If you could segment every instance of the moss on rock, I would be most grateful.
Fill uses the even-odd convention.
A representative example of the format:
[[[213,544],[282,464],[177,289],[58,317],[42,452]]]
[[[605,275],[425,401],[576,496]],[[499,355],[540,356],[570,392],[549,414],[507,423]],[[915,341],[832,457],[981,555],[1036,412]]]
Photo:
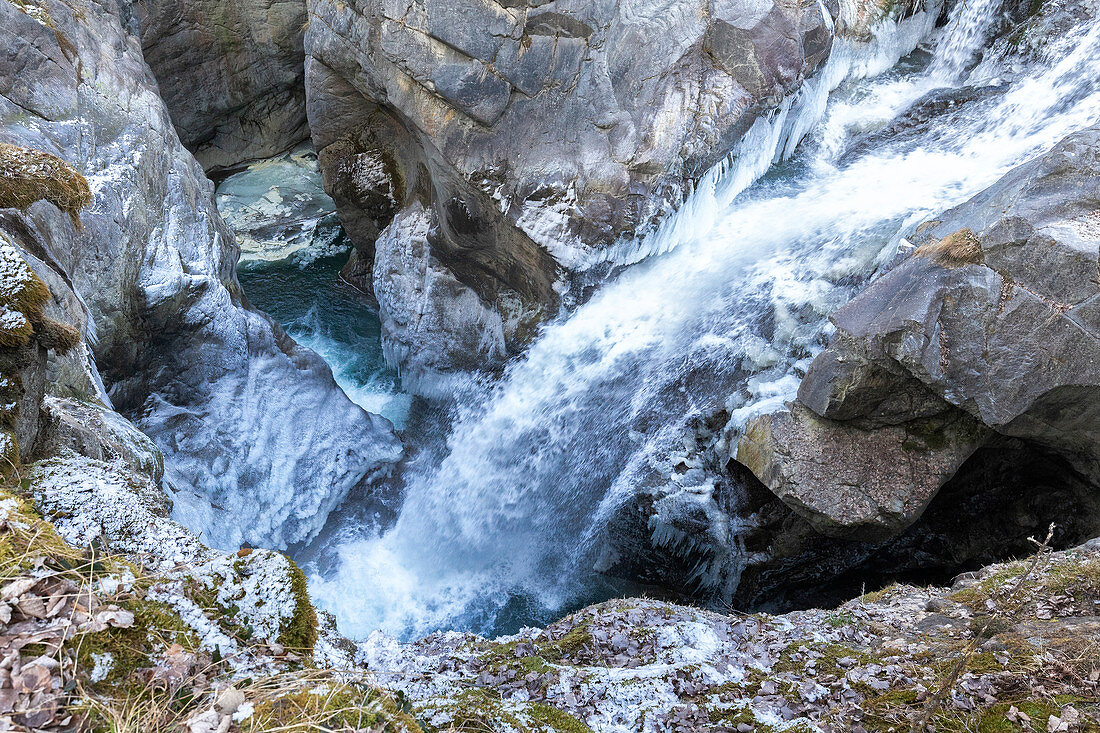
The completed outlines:
[[[279,642],[289,648],[311,653],[318,639],[318,618],[309,596],[306,576],[296,563],[288,558],[290,583],[295,600],[295,608],[292,616],[280,633]]]
[[[38,201],[46,200],[68,214],[76,228],[81,228],[79,212],[91,203],[93,199],[87,180],[69,164],[55,156],[41,151],[0,143],[0,208],[14,208],[25,210]]]
[[[258,700],[251,715],[239,724],[239,730],[248,733],[273,730],[284,731],[350,731],[379,729],[396,733],[422,733],[422,728],[397,699],[373,686],[340,681],[330,676],[305,674],[296,676],[277,676],[259,681],[245,691],[248,696]]]

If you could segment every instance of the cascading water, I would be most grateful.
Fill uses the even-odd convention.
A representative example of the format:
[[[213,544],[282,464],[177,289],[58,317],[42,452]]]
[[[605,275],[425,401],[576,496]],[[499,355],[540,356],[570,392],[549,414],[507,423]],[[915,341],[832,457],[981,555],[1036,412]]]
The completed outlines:
[[[332,567],[311,566],[314,600],[337,615],[345,633],[360,637],[378,628],[404,636],[455,627],[490,633],[556,613],[583,598],[592,578],[593,547],[606,520],[642,486],[664,484],[705,501],[712,486],[704,472],[675,466],[691,419],[725,410],[735,428],[751,415],[790,399],[806,366],[828,337],[827,315],[847,300],[881,263],[892,257],[905,232],[927,217],[960,202],[1076,129],[1100,122],[1100,27],[1080,27],[1049,52],[1050,63],[1037,66],[999,95],[988,95],[918,131],[857,145],[866,133],[882,129],[928,91],[959,82],[982,45],[995,3],[960,3],[924,70],[908,62],[870,81],[846,82],[825,103],[833,86],[888,69],[918,41],[896,32],[869,48],[839,47],[824,71],[772,119],[757,124],[730,162],[708,176],[678,214],[647,241],[626,245],[613,258],[620,262],[636,262],[574,312],[547,327],[526,355],[475,403],[460,409],[441,460],[415,462],[407,468],[405,502],[394,526],[384,533],[348,525],[327,536],[323,550]],[[774,167],[806,133],[808,137],[794,158]],[[932,21],[918,18],[908,27],[924,34]]]

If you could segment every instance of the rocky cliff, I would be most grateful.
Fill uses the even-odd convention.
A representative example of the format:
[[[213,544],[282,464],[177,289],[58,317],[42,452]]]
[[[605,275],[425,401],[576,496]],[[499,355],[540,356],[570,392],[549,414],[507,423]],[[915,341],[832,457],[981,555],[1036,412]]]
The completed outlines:
[[[177,0],[145,0],[123,5],[121,11],[130,29],[139,28],[144,58],[156,77],[159,90],[183,145],[192,152],[207,172],[217,172],[251,160],[275,156],[309,138],[305,109],[304,63],[304,34],[307,19],[305,1],[265,0],[241,2]]]
[[[143,53],[136,27],[117,5],[92,6],[78,12],[61,2],[39,4],[2,2],[0,6],[0,140],[58,156],[87,178],[92,201],[80,214],[81,229],[47,197],[36,203],[16,199],[0,202],[0,228],[53,293],[44,312],[84,333],[91,353],[81,344],[72,359],[51,366],[51,392],[112,405],[130,417],[172,457],[170,482],[178,491],[175,509],[217,545],[235,547],[244,541],[276,547],[308,537],[348,489],[385,471],[401,453],[388,423],[354,406],[334,384],[328,367],[314,354],[297,346],[267,317],[248,308],[234,276],[238,247],[214,207],[211,184],[178,138]],[[213,503],[232,513],[233,522],[219,520]]]
[[[959,571],[1027,551],[1028,538],[1055,520],[1054,542],[1068,547],[1100,532],[1100,478],[1097,474],[1097,298],[1100,293],[1100,234],[1096,228],[1099,132],[1093,127],[1070,135],[960,205],[906,225],[901,250],[890,249],[872,280],[832,317],[833,333],[826,349],[793,371],[798,398],[752,419],[722,411],[698,417],[677,445],[671,478],[640,485],[605,531],[599,569],[691,597],[742,607],[796,608],[838,600],[899,577],[921,582],[943,581]],[[987,52],[1007,74],[1025,76],[1030,65],[1059,51],[1058,38],[1099,11],[1093,2],[1066,2],[1029,8]],[[932,133],[938,119],[970,114],[1006,91],[1003,78],[988,86],[929,91],[888,128],[855,137],[854,152],[884,143],[888,136]],[[851,151],[842,154],[842,167],[854,159]]]
[[[161,458],[156,446],[120,416],[101,406],[42,396],[41,380],[24,380],[17,389],[18,418],[35,414],[40,437],[22,459],[12,453],[0,487],[0,716],[8,730],[168,729],[199,733],[276,730],[397,731],[519,731],[530,733],[737,731],[1039,730],[1090,733],[1100,730],[1097,607],[1100,603],[1100,546],[1094,541],[1064,553],[1050,552],[1050,534],[1033,542],[1034,557],[959,576],[949,588],[896,585],[829,610],[809,610],[779,616],[715,613],[648,599],[623,599],[585,608],[549,626],[494,640],[452,632],[433,635],[407,646],[378,633],[359,646],[339,636],[330,617],[312,608],[301,571],[278,552],[244,549],[231,555],[206,548],[194,533],[169,519],[170,499],[160,485]],[[0,344],[0,364],[48,335],[50,325],[31,312],[32,335]],[[13,247],[5,245],[5,281],[42,289]]]
[[[613,245],[650,230],[760,117],[770,113],[828,58],[840,12],[836,4],[620,3],[407,2],[332,2],[310,2],[310,26],[306,38],[308,115],[327,186],[358,249],[344,276],[377,293],[391,359],[412,377],[432,377],[481,365],[497,365],[525,344],[536,324],[556,312],[567,276],[609,256]],[[863,29],[890,11],[868,4],[846,21]]]

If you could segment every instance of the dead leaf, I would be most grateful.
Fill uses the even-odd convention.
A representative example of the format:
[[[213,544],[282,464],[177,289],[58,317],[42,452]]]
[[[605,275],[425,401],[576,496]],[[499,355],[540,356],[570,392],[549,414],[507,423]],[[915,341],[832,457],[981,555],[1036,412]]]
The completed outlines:
[[[221,715],[215,710],[208,710],[191,716],[185,723],[185,727],[188,733],[226,733],[232,721],[229,715]]]
[[[52,688],[50,670],[40,665],[28,664],[22,668],[19,674],[12,676],[12,686],[18,693],[31,693]]]
[[[41,728],[53,721],[58,711],[58,700],[56,696],[46,693],[38,693],[30,700],[27,711],[16,716],[17,721],[30,728]]]
[[[39,579],[30,577],[21,577],[5,585],[0,591],[0,600],[7,601],[22,595],[30,591],[39,581]]]
[[[164,682],[169,688],[174,690],[184,683],[190,676],[195,664],[195,655],[184,650],[180,644],[172,644],[167,651],[163,662],[157,665],[153,670],[152,679]]]
[[[18,601],[16,605],[18,609],[23,615],[39,619],[46,619],[47,610],[42,597],[31,595],[21,597]]]
[[[231,715],[236,712],[239,707],[247,701],[244,693],[233,687],[229,687],[221,692],[217,697],[215,704],[215,709],[224,715]]]
[[[117,628],[132,628],[134,621],[134,614],[127,610],[110,609],[96,613],[95,620],[98,624],[105,624]]]

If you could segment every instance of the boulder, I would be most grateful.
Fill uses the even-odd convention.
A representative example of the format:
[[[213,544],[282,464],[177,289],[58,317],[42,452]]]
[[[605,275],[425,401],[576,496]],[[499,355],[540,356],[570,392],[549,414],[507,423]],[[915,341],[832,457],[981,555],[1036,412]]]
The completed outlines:
[[[139,25],[144,58],[155,75],[159,90],[181,140],[208,172],[231,168],[243,162],[274,156],[309,138],[305,109],[303,38],[307,21],[305,0],[143,0],[120,12],[133,12],[132,22]]]
[[[358,252],[345,274],[369,289],[370,262],[390,258],[373,244],[400,210],[421,206],[434,233],[430,248],[437,262],[500,317],[488,322],[503,321],[506,356],[523,347],[530,323],[508,317],[517,308],[541,319],[556,312],[560,278],[606,257],[613,244],[647,231],[680,200],[705,171],[725,156],[759,116],[773,109],[828,57],[838,6],[825,3],[737,3],[690,0],[673,4],[557,1],[552,3],[464,1],[310,0],[311,24],[306,36],[307,102],[311,131],[326,183]],[[466,352],[455,344],[455,362],[435,366],[451,371],[482,359],[497,363],[496,351]],[[484,341],[498,336],[484,330]]]
[[[159,482],[164,475],[164,457],[154,442],[118,413],[99,404],[52,396],[44,396],[45,427],[35,450],[36,455],[52,456],[66,449],[95,460],[120,462],[128,468]]]
[[[474,370],[483,365],[502,361],[507,353],[504,320],[499,310],[487,308],[474,290],[460,281],[433,255],[432,240],[440,235],[427,212],[417,204],[399,213],[392,225],[385,230],[377,243],[373,280],[382,326],[382,346],[388,361],[402,365],[403,385],[422,393],[449,393],[447,385],[438,379],[455,367]]]
[[[47,200],[35,203],[24,213],[9,211],[2,219],[3,229],[50,285],[54,316],[82,329],[99,370],[61,364],[54,386],[64,395],[112,404],[150,437],[165,454],[176,514],[215,545],[237,548],[242,542],[277,547],[309,537],[351,488],[388,470],[402,452],[389,423],[358,408],[337,387],[321,358],[294,343],[269,318],[248,308],[234,274],[238,248],[214,206],[212,185],[177,137],[153,75],[143,59],[140,37],[116,6],[91,6],[76,13],[62,2],[41,6],[0,4],[0,78],[7,84],[0,98],[0,141],[58,155],[87,178],[94,201],[81,212],[82,230]]]
[[[853,537],[866,541],[886,539],[911,525],[945,483],[981,444],[989,431],[963,411],[951,411],[919,421],[868,429],[821,418],[797,402],[786,412],[762,416],[750,423],[738,445],[736,459],[764,482],[780,499],[804,517],[820,533],[841,538]]]
[[[751,425],[738,446],[737,457],[778,496],[820,529],[848,528],[863,539],[898,532],[918,517],[922,507],[968,456],[994,432],[1054,451],[1094,485],[1100,485],[1100,142],[1100,127],[1070,135],[1047,153],[1011,171],[985,191],[921,227],[913,237],[920,246],[832,316],[838,333],[828,348],[814,360],[788,413],[762,417]],[[936,425],[935,439],[915,464],[911,442],[915,425]]]

